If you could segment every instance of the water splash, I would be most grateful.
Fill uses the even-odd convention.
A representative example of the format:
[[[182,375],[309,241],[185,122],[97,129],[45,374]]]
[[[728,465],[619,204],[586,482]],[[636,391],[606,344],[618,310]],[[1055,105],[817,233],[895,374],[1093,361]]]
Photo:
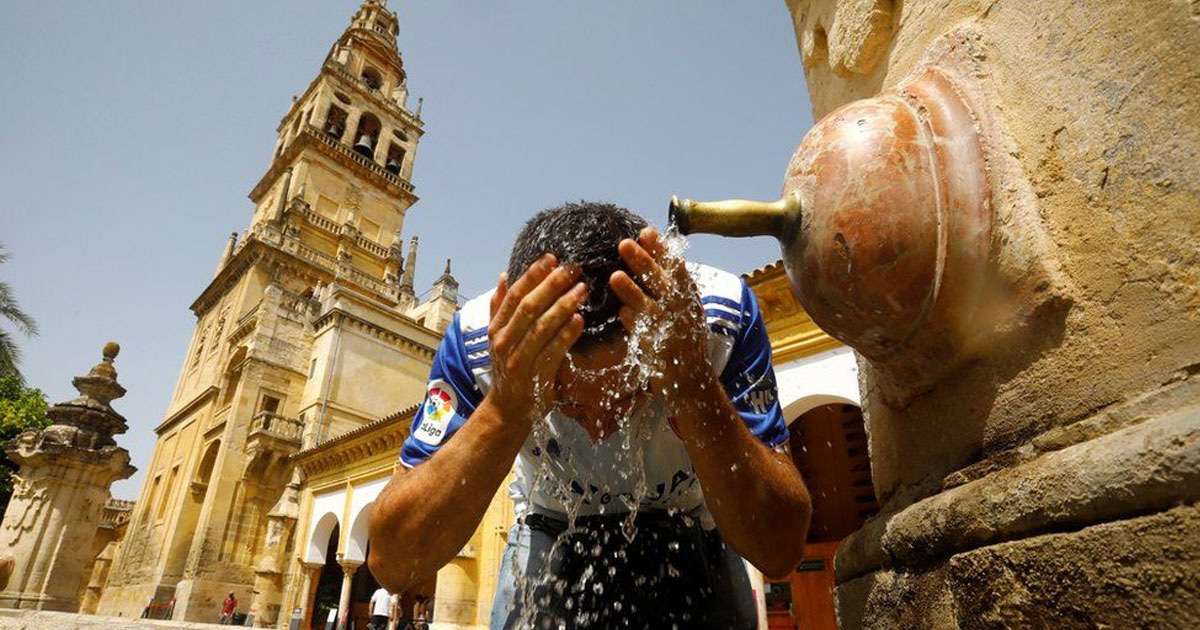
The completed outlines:
[[[527,500],[544,492],[566,507],[567,528],[556,537],[547,552],[545,563],[549,566],[566,553],[595,558],[584,569],[576,583],[570,584],[547,571],[528,576],[516,557],[509,560],[516,579],[513,605],[522,611],[515,627],[525,630],[545,630],[568,627],[567,619],[552,618],[545,615],[551,589],[556,595],[590,593],[601,596],[605,585],[595,579],[598,564],[612,578],[618,570],[610,560],[624,561],[624,551],[618,551],[614,558],[601,558],[602,546],[598,540],[590,550],[578,540],[568,548],[568,541],[581,531],[578,520],[586,498],[586,494],[572,492],[562,481],[589,479],[576,469],[574,457],[552,458],[550,445],[553,434],[548,409],[535,413],[531,438],[536,465],[532,479],[526,480]],[[602,410],[616,414],[616,428],[602,440],[620,437],[620,447],[612,470],[603,473],[614,474],[623,481],[632,481],[632,492],[617,494],[625,511],[619,531],[629,544],[638,536],[637,520],[649,494],[645,462],[645,448],[655,427],[638,420],[646,415],[639,409],[620,406],[624,391],[604,391],[597,404]],[[621,377],[615,380],[631,385],[636,391],[647,391],[663,374],[663,350],[673,330],[643,316],[637,320],[628,334],[627,352],[618,363],[604,368],[585,368],[568,355],[567,366],[582,377],[597,380],[613,374]],[[662,235],[668,277],[676,265],[683,265],[688,242],[672,224]],[[570,619],[576,626],[585,627],[594,621],[585,610],[578,610]],[[637,575],[634,583],[652,587],[660,578]],[[575,597],[568,595],[564,603],[569,614],[576,606]],[[668,562],[665,566],[666,575],[679,576],[677,568]],[[623,610],[625,604],[618,598],[611,605],[617,611]],[[690,527],[694,521],[683,513],[684,523]],[[685,290],[668,283],[668,290]],[[630,605],[630,614],[636,614],[636,606]],[[672,550],[678,550],[678,543],[672,543]]]

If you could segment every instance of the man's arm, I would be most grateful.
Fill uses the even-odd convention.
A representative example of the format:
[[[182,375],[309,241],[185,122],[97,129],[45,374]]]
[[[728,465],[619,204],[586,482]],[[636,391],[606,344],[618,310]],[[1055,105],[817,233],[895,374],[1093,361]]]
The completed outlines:
[[[727,543],[769,577],[784,577],[800,562],[811,515],[811,501],[802,479],[788,455],[773,451],[751,434],[711,366],[707,346],[707,327],[693,282],[682,260],[667,258],[656,231],[647,228],[636,241],[624,240],[618,248],[629,269],[641,278],[645,291],[624,272],[615,272],[610,284],[624,303],[621,319],[631,330],[641,319],[649,318],[653,326],[667,331],[658,358],[662,375],[656,389],[663,394],[702,486],[708,507]]]
[[[578,269],[558,268],[553,255],[541,258],[509,289],[504,276],[492,298],[488,345],[492,363],[492,386],[483,401],[450,439],[425,462],[411,469],[399,468],[378,498],[371,513],[369,567],[380,583],[393,592],[402,592],[433,573],[453,559],[470,538],[530,432],[535,418],[546,411],[556,372],[566,353],[582,333],[583,319],[577,312],[586,297],[586,286],[578,282]]]
[[[800,475],[787,452],[774,452],[750,433],[715,376],[710,376],[709,380],[680,385],[679,394],[667,400],[704,492],[707,504],[725,540],[769,578],[783,578],[800,563],[811,516],[811,500]]]
[[[389,590],[404,591],[452,560],[468,541],[509,470],[525,439],[525,433],[506,425],[502,415],[486,398],[452,439],[426,462],[411,469],[399,467],[373,507],[370,526],[371,549],[368,561],[372,574]]]

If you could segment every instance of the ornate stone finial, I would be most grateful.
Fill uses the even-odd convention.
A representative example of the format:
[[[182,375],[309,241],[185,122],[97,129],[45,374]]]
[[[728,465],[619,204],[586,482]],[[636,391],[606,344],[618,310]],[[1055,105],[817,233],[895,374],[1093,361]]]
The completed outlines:
[[[421,114],[423,106],[423,97],[419,97],[416,111],[414,116],[418,119],[421,119]]]
[[[117,374],[113,365],[113,361],[120,351],[120,347],[118,343],[114,341],[110,341],[103,346],[102,353],[102,361],[92,368],[89,373],[90,376],[101,376],[115,381]]]
[[[220,260],[214,273],[214,277],[216,277],[228,263],[232,257],[237,245],[238,233],[233,231],[228,239],[222,253]]]
[[[86,376],[78,376],[73,380],[73,384],[83,397],[92,399],[106,406],[115,398],[119,398],[125,394],[125,390],[117,381],[117,372],[113,365],[114,360],[119,353],[120,347],[118,343],[113,340],[104,345],[102,352],[102,361],[93,367]]]
[[[457,293],[458,283],[451,273],[451,261],[448,257],[443,274],[435,281],[434,285],[435,293],[441,292],[442,296],[451,299],[457,299]]]

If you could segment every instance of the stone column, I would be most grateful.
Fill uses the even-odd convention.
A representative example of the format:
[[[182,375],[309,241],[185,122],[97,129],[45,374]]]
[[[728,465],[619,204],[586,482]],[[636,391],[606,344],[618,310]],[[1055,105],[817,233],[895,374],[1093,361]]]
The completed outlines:
[[[21,467],[14,479],[14,491],[0,527],[0,551],[16,560],[8,588],[0,593],[0,607],[64,611],[77,611],[84,567],[90,566],[93,540],[112,482],[131,476],[137,469],[129,465],[128,451],[116,445],[113,435],[127,431],[125,419],[111,408],[110,401],[126,393],[116,380],[117,373],[112,365],[120,346],[111,342],[104,347],[103,360],[86,375],[75,378],[73,382],[81,397],[53,406],[47,412],[52,424],[41,431],[26,431],[4,446],[7,455]]]
[[[417,141],[414,139],[404,145],[405,153],[405,157],[402,163],[402,168],[400,177],[406,181],[412,182],[413,171],[415,163],[415,154],[417,150]]]
[[[355,573],[362,563],[344,559],[339,559],[339,564],[343,570],[343,580],[340,594],[339,603],[337,630],[346,630],[348,625],[351,601],[351,593],[353,577]]]
[[[328,119],[329,106],[331,102],[329,90],[326,88],[321,88],[314,100],[313,112],[310,124],[319,129],[323,129]]]
[[[301,604],[301,628],[305,630],[311,630],[311,619],[316,588],[319,581],[319,575],[325,564],[317,563],[301,563],[303,574],[303,584],[299,594],[298,600]]]
[[[362,109],[354,106],[347,115],[346,125],[341,138],[341,142],[347,146],[353,146],[357,139],[355,135],[362,113]]]
[[[393,127],[385,123],[380,130],[375,149],[374,160],[381,165],[386,166],[387,153],[391,142]]]

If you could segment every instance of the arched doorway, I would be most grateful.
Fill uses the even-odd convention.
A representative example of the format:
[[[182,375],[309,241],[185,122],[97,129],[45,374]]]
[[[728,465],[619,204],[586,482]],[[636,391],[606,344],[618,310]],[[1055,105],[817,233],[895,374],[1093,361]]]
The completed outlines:
[[[815,398],[794,402],[785,411],[785,416],[792,419],[790,445],[793,459],[804,478],[813,502],[813,517],[806,543],[805,558],[788,580],[767,581],[766,588],[769,630],[837,630],[832,590],[834,586],[833,559],[839,542],[878,511],[871,475],[866,436],[861,408],[835,397]]]
[[[335,611],[338,607],[343,577],[343,572],[338,562],[337,555],[338,543],[340,536],[340,526],[335,521],[329,534],[324,555],[324,565],[319,573],[311,608],[310,629],[324,628],[331,610]]]

